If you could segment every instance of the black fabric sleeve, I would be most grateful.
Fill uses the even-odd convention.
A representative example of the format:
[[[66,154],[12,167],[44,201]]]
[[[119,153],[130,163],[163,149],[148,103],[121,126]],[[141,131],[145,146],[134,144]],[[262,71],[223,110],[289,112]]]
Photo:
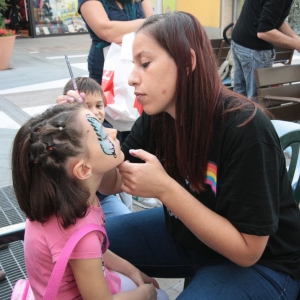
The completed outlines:
[[[143,112],[142,116],[137,119],[134,124],[129,135],[126,138],[124,142],[121,146],[121,148],[125,156],[125,160],[129,160],[131,162],[136,163],[140,163],[144,161],[141,161],[141,160],[130,155],[129,150],[132,149],[142,149],[146,151],[149,151],[150,134],[151,124],[151,117],[146,114]]]
[[[276,29],[279,29],[283,23],[286,16],[285,14],[290,10],[286,8],[286,3],[289,1],[283,0],[269,0],[265,2],[265,3],[262,10],[259,21],[258,28],[257,32],[265,32]]]
[[[241,232],[261,236],[270,235],[277,231],[279,218],[280,194],[280,174],[285,174],[285,162],[278,137],[273,126],[266,116],[259,112],[253,121],[244,126],[237,127],[241,120],[236,120],[226,128],[223,139],[224,143],[222,146],[222,163],[220,166],[220,177],[218,177],[218,199],[216,209],[217,212],[226,218]]]

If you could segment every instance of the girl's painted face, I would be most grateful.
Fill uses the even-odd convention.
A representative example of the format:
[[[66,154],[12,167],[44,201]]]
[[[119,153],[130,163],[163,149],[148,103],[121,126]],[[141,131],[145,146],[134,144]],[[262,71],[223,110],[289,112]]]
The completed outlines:
[[[98,119],[92,116],[88,115],[87,114],[87,119],[94,129],[98,137],[98,140],[101,147],[104,153],[108,155],[113,155],[116,159],[115,147],[113,143],[109,140],[108,135],[104,129],[103,125],[102,125]]]
[[[90,162],[93,170],[93,174],[96,173],[100,174],[105,173],[116,167],[124,161],[124,155],[120,148],[120,144],[117,138],[117,130],[103,127],[102,123],[87,109],[82,109],[79,116],[80,125],[84,133],[85,141],[84,141],[86,150],[87,158]]]
[[[149,35],[139,32],[136,36],[133,45],[133,54],[134,68],[129,78],[129,85],[134,86],[137,99],[144,107],[145,112],[150,115],[157,114],[164,111],[170,114],[175,119],[175,98],[177,75],[177,67],[175,62],[165,50]]]

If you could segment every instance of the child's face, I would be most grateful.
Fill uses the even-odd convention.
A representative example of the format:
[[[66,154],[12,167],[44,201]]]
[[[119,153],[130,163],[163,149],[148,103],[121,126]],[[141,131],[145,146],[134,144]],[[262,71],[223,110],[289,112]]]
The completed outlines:
[[[87,106],[88,109],[98,118],[101,123],[103,123],[105,116],[104,101],[100,93],[96,93],[92,94],[93,93],[89,93],[85,95],[85,102]]]
[[[116,137],[117,133],[117,130],[103,127],[97,118],[87,109],[83,109],[80,113],[79,117],[82,129],[83,129],[85,139],[84,144],[85,142],[86,151],[88,159],[92,166],[93,170],[93,174],[102,174],[114,168],[120,164],[124,161],[124,155],[121,149],[119,141]]]

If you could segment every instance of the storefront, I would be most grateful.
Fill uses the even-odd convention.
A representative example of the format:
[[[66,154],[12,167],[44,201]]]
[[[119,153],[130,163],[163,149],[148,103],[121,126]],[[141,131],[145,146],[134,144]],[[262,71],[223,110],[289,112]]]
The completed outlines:
[[[6,0],[8,4],[8,9],[5,14],[7,19],[11,19],[11,23],[15,30],[22,36],[35,37],[71,34],[86,33],[87,31],[84,21],[77,12],[78,8],[78,0]],[[149,0],[155,13],[166,13],[170,11],[179,10],[190,12],[194,14],[201,22],[211,37],[215,37],[220,35],[222,28],[235,19],[244,0],[213,0],[209,2],[205,0]]]
[[[81,16],[77,13],[78,5],[78,0],[7,0],[8,8],[4,16],[11,22],[7,25],[16,31],[21,36],[35,37],[82,33],[88,32]]]

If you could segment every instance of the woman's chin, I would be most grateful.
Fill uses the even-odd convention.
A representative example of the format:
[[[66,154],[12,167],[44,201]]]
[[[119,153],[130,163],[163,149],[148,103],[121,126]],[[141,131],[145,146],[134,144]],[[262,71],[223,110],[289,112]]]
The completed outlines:
[[[144,112],[148,115],[155,115],[159,113],[161,112],[156,109],[154,109],[150,107],[145,106],[147,107],[143,107]]]

